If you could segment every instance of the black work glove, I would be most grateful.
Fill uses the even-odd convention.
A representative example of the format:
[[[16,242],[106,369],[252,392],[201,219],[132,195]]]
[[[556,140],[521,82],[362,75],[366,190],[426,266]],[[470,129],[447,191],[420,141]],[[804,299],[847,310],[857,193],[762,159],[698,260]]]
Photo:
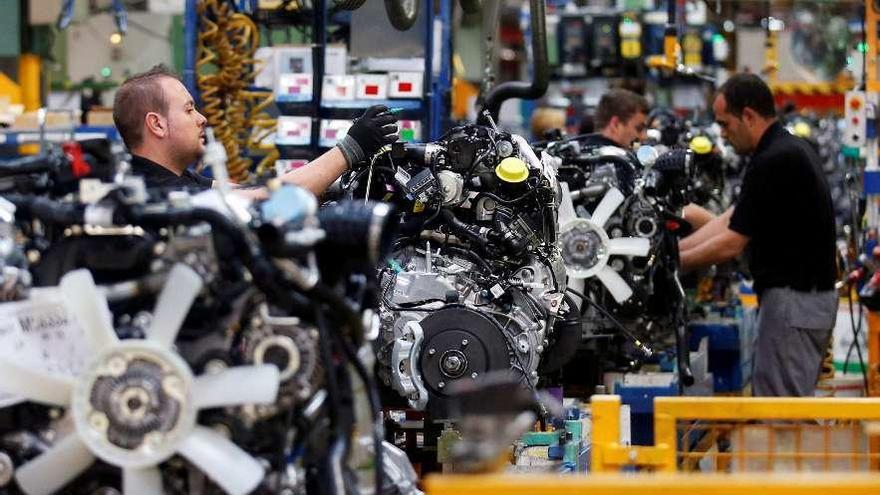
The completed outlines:
[[[346,135],[336,145],[344,155],[349,168],[375,154],[382,147],[398,140],[398,133],[397,118],[392,114],[388,113],[388,108],[383,105],[376,105],[367,109],[360,118],[356,119]]]

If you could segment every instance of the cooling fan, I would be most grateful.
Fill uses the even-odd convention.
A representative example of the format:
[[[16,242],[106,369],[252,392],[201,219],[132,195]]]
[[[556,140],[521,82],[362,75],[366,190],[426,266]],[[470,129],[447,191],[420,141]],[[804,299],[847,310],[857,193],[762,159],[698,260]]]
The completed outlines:
[[[563,193],[558,215],[559,229],[559,243],[569,280],[583,280],[595,277],[601,282],[618,304],[625,302],[632,296],[633,290],[623,278],[608,263],[611,256],[647,256],[651,248],[650,241],[645,238],[630,237],[610,238],[605,229],[607,222],[624,201],[624,195],[616,188],[609,189],[589,218],[581,218],[576,215],[567,183],[561,183]]]
[[[17,483],[30,495],[54,493],[85,470],[98,458],[123,470],[124,495],[162,494],[163,490],[159,464],[176,453],[182,455],[231,495],[249,493],[263,480],[264,469],[254,458],[217,432],[197,424],[197,411],[209,408],[274,402],[278,393],[279,371],[274,365],[233,367],[217,373],[194,377],[189,365],[171,348],[193,301],[201,289],[202,280],[194,271],[179,263],[172,270],[158,298],[146,339],[119,340],[113,328],[107,301],[97,289],[88,270],[71,271],[61,279],[60,290],[69,309],[77,319],[95,356],[77,377],[62,377],[28,369],[0,359],[0,390],[22,396],[35,402],[68,408],[75,425],[75,431],[57,441],[49,450],[19,468],[16,473]]]

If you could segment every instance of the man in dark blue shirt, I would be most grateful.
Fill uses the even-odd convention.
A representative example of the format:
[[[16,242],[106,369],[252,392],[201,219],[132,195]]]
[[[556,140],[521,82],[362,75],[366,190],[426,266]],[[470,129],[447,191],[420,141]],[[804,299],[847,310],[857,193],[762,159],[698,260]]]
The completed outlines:
[[[189,166],[198,162],[204,153],[206,119],[196,108],[192,97],[177,75],[161,65],[126,80],[117,91],[114,103],[113,118],[118,131],[132,155],[132,172],[144,178],[148,187],[185,188],[199,190],[211,188],[213,181],[189,170]],[[380,148],[397,140],[396,118],[382,106],[372,106],[358,119],[337,146],[304,166],[282,176],[280,180],[300,186],[320,196],[333,182],[353,165],[374,154]],[[246,189],[238,192],[257,197],[266,193],[263,190]]]
[[[646,121],[649,105],[644,97],[631,91],[623,89],[612,89],[601,97],[594,116],[594,123],[599,132],[582,136],[576,138],[582,148],[599,148],[608,146],[621,149],[630,165],[614,162],[619,188],[627,195],[632,193],[636,178],[641,172],[641,164],[632,152],[634,141],[644,142],[646,138]]]
[[[768,86],[754,74],[733,75],[719,90],[712,108],[723,135],[738,153],[752,155],[737,204],[680,243],[683,270],[719,263],[733,258],[747,250],[750,269],[760,304],[752,383],[753,393],[760,396],[813,396],[821,364],[825,354],[837,313],[835,226],[831,197],[818,157],[807,142],[788,133],[776,119],[774,100]]]

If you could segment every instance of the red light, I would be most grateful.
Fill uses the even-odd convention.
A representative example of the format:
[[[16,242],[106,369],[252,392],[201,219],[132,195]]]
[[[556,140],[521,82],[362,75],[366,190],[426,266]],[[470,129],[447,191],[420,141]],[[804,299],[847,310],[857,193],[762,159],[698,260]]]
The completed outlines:
[[[368,95],[375,96],[379,94],[379,86],[377,85],[369,85],[365,86],[365,94]]]
[[[398,86],[398,91],[403,92],[411,92],[413,89],[413,84],[409,82],[400,82]]]
[[[858,110],[861,106],[861,102],[858,98],[854,98],[850,100],[850,107],[854,110]]]

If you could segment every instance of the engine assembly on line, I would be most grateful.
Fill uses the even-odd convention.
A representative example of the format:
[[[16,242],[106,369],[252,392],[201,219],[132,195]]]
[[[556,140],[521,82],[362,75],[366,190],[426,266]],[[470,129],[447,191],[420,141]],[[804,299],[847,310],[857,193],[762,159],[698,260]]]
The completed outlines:
[[[400,493],[416,493],[414,472],[402,452],[382,441],[379,405],[371,376],[368,340],[377,327],[369,277],[325,268],[340,250],[366,253],[352,262],[374,266],[387,244],[389,211],[387,204],[342,202],[319,211],[315,197],[294,185],[268,184],[268,199],[253,202],[224,191],[224,186],[198,193],[146,189],[141,178],[127,174],[125,162],[103,162],[74,143],[67,149],[1,168],[0,245],[5,324],[2,340],[7,352],[0,356],[0,474],[0,490],[29,494],[96,493],[119,488],[127,495],[169,493],[305,493],[306,486],[325,494],[330,483],[350,494],[367,486],[374,492],[392,486]]]
[[[680,209],[692,198],[691,179],[697,169],[692,150],[676,148],[661,154],[649,146],[642,146],[638,156],[619,147],[583,142],[583,135],[548,143],[544,152],[556,160],[564,193],[559,215],[559,238],[569,282],[569,291],[575,294],[584,319],[584,342],[600,342],[605,335],[616,335],[617,346],[593,346],[594,353],[612,368],[630,369],[649,358],[658,350],[674,349],[679,357],[680,371],[687,382],[687,345],[684,333],[684,293],[678,280],[677,237],[687,234],[687,223],[679,216]]]
[[[444,416],[449,387],[459,381],[474,380],[490,371],[509,370],[526,386],[535,388],[541,355],[554,339],[554,326],[563,321],[570,308],[564,297],[565,275],[557,240],[556,214],[560,197],[555,169],[541,162],[523,138],[485,126],[469,125],[453,129],[437,142],[420,145],[398,144],[373,158],[369,167],[353,175],[345,186],[352,196],[383,197],[399,206],[401,230],[386,264],[380,268],[380,348],[378,353],[383,380],[414,408]]]

